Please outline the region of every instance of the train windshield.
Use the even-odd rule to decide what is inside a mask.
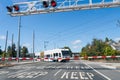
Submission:
[[[70,52],[68,51],[62,51],[62,55],[65,56],[70,56]]]

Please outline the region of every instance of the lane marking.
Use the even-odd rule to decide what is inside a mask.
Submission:
[[[55,76],[61,71],[63,70],[61,69],[57,71],[54,75]]]
[[[89,65],[85,63],[82,63],[88,66],[89,67],[102,76],[108,80],[112,80],[110,78],[98,71]]]

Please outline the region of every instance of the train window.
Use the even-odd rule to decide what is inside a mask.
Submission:
[[[52,53],[51,56],[52,58]]]
[[[55,58],[55,54],[54,52],[54,56]]]
[[[50,56],[51,55],[47,55],[45,56],[49,58]]]
[[[59,53],[59,57],[61,57],[61,53]]]
[[[58,53],[56,53],[56,56],[58,56]]]

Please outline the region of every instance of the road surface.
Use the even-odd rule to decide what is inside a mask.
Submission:
[[[55,62],[38,62],[26,64],[18,64],[14,66],[10,67],[1,67],[0,70],[0,80],[119,80],[120,78],[120,69],[111,69],[101,66],[101,64],[99,64],[92,62],[85,61],[79,60],[77,60],[73,61],[75,60],[68,62],[63,62],[59,63]]]

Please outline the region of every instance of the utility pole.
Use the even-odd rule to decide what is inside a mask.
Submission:
[[[17,56],[17,61],[19,64],[19,60],[20,48],[20,34],[21,22],[21,16],[19,16],[18,25],[18,43]]]
[[[33,29],[33,63],[34,61],[35,54],[34,51],[34,47],[35,37],[35,33]]]
[[[12,34],[12,41],[11,46],[12,50],[11,48],[12,52],[11,50],[12,54],[11,54],[13,57],[13,42],[14,34]]]
[[[7,46],[8,34],[8,30],[6,33],[6,37],[5,48],[5,53],[6,55]]]

